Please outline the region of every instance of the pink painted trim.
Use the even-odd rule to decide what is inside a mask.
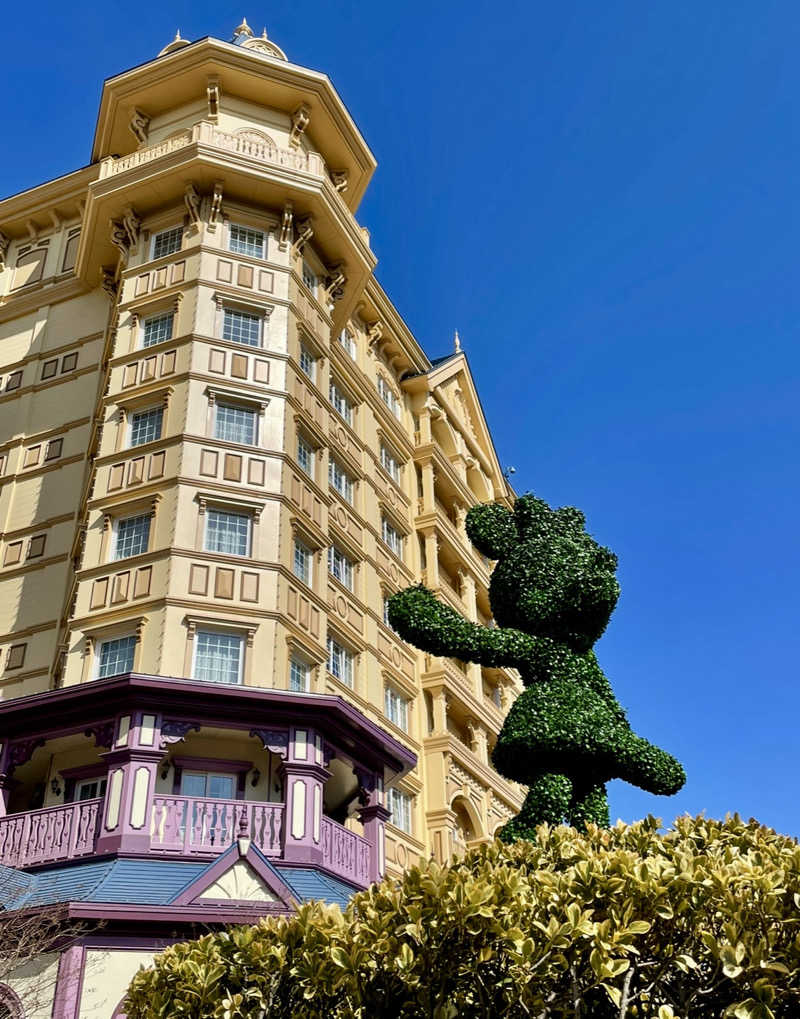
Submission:
[[[78,944],[67,949],[60,955],[58,968],[52,1014],[52,1019],[77,1019],[82,992],[85,964],[85,949]]]
[[[200,894],[213,884],[241,858],[237,842],[234,842],[224,853],[172,899],[170,905],[187,906],[195,902]],[[253,869],[267,886],[288,909],[296,909],[297,901],[289,888],[269,862],[251,843],[246,854],[243,858]],[[210,900],[215,906],[217,901]]]
[[[171,929],[181,923],[206,925],[216,923],[223,924],[255,922],[262,916],[285,915],[295,910],[280,903],[232,903],[227,907],[216,905],[198,908],[193,906],[181,907],[173,905],[149,907],[115,903],[80,903],[70,903],[69,914],[73,918],[115,921],[140,922],[150,924],[161,923],[171,925]]]

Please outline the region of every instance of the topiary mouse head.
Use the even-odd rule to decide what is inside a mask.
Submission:
[[[585,517],[578,509],[567,507],[553,510],[545,502],[529,494],[516,499],[513,513],[499,504],[479,505],[470,509],[466,519],[467,534],[480,552],[497,562],[491,577],[489,592],[493,615],[499,626],[514,628],[534,636],[547,637],[580,653],[588,651],[605,630],[619,595],[619,587],[615,575],[618,560],[610,550],[599,545],[585,530]]]

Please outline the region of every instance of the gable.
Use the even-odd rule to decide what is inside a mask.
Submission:
[[[294,909],[296,896],[289,885],[270,862],[254,847],[249,839],[236,840],[233,845],[205,868],[173,897],[172,904],[184,906],[200,903],[235,903],[255,902],[283,909]]]
[[[246,860],[239,859],[224,873],[198,895],[195,902],[207,899],[214,900],[273,902],[280,901],[274,892]]]

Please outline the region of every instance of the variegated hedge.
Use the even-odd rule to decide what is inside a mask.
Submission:
[[[290,920],[232,929],[168,949],[133,981],[129,996],[128,1019],[303,1019],[307,1017],[378,1019],[512,1017],[607,1019],[646,1017],[692,1019],[796,1019],[800,1014],[800,848],[795,841],[739,817],[721,821],[682,817],[668,833],[659,835],[656,819],[610,829],[539,828],[534,841],[484,846],[445,868],[432,863],[409,871],[400,883],[387,881],[356,896],[346,912],[308,903]]]

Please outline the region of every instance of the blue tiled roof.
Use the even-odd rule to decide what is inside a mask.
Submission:
[[[0,866],[0,908],[8,910],[68,902],[126,903],[146,905],[166,905],[173,901],[180,891],[196,880],[213,863],[150,859],[113,859],[79,861],[63,866],[28,873]],[[329,903],[337,903],[343,908],[358,889],[312,867],[302,868],[274,866],[274,870],[288,886],[299,901],[318,899]]]
[[[314,868],[301,868],[276,866],[276,870],[293,891],[299,901],[320,900],[330,904],[337,903],[344,909],[350,899],[359,889],[335,878]]]

